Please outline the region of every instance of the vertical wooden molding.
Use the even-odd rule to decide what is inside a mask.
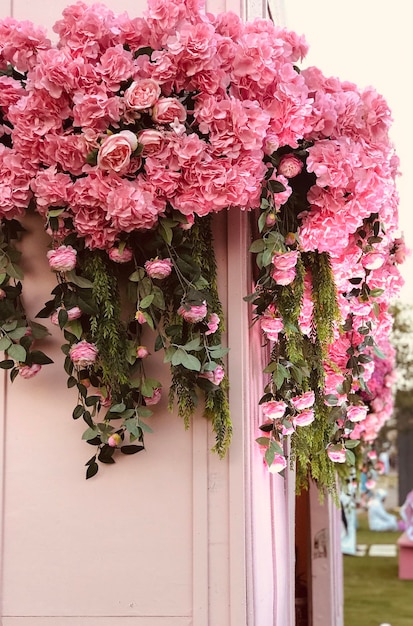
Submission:
[[[0,405],[1,409],[0,422],[0,624],[3,613],[3,606],[4,566],[4,546],[5,530],[4,526],[5,522],[5,487],[6,465],[6,436],[7,396],[7,374],[3,369],[0,378]]]

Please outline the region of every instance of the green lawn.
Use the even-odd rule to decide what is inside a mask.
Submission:
[[[344,626],[378,626],[383,623],[388,623],[392,626],[413,626],[413,581],[402,581],[398,579],[398,557],[360,557],[344,556],[344,592],[345,598],[344,611],[345,617]],[[359,516],[359,527],[357,533],[357,543],[369,545],[382,543],[387,544],[396,543],[400,533],[369,532],[365,513]]]

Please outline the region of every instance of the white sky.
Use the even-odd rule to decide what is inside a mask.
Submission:
[[[301,66],[316,65],[327,75],[354,82],[361,87],[371,85],[386,98],[392,112],[394,121],[391,135],[401,162],[400,167],[402,174],[397,181],[400,198],[400,226],[409,248],[413,250],[413,44],[411,1],[407,0],[393,0],[389,2],[382,0],[346,0],[342,3],[335,0],[284,0],[285,25],[299,34],[304,34],[310,47],[309,53]],[[401,269],[406,282],[399,297],[413,304],[413,253]]]

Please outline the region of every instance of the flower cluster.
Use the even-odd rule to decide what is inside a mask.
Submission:
[[[232,12],[215,16],[205,13],[201,0],[151,0],[143,18],[116,15],[102,4],[69,6],[54,27],[59,42],[53,46],[41,28],[9,18],[0,21],[0,211],[4,234],[4,277],[0,287],[6,367],[29,378],[43,359],[20,334],[30,325],[23,315],[14,328],[21,288],[13,233],[7,229],[33,207],[43,219],[52,242],[47,257],[59,284],[41,314],[64,329],[68,385],[78,388],[79,400],[72,417],[82,417],[88,426],[83,438],[99,448],[88,464],[88,478],[97,472],[97,460],[112,464],[115,448],[127,454],[142,450],[148,407],[161,400],[161,383],[146,376],[143,362],[151,355],[142,331],[149,326],[156,334],[153,351],[163,350],[172,370],[170,405],[177,396],[178,408],[187,425],[195,408],[198,388],[205,393],[205,413],[212,418],[220,455],[228,446],[231,430],[226,397],[225,350],[221,345],[222,313],[216,287],[216,266],[211,241],[211,215],[225,209],[257,211],[259,238],[252,244],[260,272],[253,299],[256,316],[272,350],[266,373],[270,379],[261,402],[265,421],[259,441],[271,472],[285,468],[282,438],[293,433],[298,461],[306,467],[317,456],[336,461],[351,457],[349,434],[368,421],[369,381],[381,380],[375,358],[385,350],[389,329],[388,302],[401,284],[396,265],[403,258],[403,242],[397,238],[397,196],[394,183],[398,165],[388,135],[390,116],[386,103],[373,89],[358,90],[355,85],[324,77],[315,67],[300,72],[296,65],[307,54],[306,40],[261,18],[246,24]],[[134,313],[126,324],[121,315],[119,276],[127,272]],[[306,439],[311,432],[322,433],[313,449]],[[101,408],[108,409],[99,422]]]

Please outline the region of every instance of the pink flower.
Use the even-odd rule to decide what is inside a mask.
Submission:
[[[108,442],[107,442],[110,447],[117,447],[121,441],[122,440],[120,435],[117,433],[115,433],[108,438]]]
[[[196,323],[202,321],[205,317],[207,313],[207,308],[206,301],[204,301],[203,304],[199,305],[190,306],[189,309],[185,306],[182,305],[178,310],[178,314],[182,316],[187,322],[195,324]]]
[[[160,387],[153,389],[153,393],[151,397],[148,397],[144,396],[145,404],[148,405],[153,405],[158,404],[160,400],[162,395],[162,391]]]
[[[272,213],[267,214],[265,222],[266,226],[271,227],[276,223],[277,219],[276,215],[274,212],[270,212]]]
[[[352,422],[359,422],[365,419],[367,415],[367,406],[361,405],[352,405],[348,407],[347,412],[347,419]]]
[[[335,445],[336,444],[330,444],[327,448],[327,454],[331,461],[339,463],[346,463],[346,450],[344,446],[339,444]]]
[[[272,277],[275,282],[279,285],[285,286],[290,284],[294,281],[296,274],[295,268],[285,270],[280,270],[274,269],[272,273]]]
[[[161,98],[155,105],[152,112],[152,118],[156,123],[165,124],[173,123],[176,118],[180,122],[184,122],[186,119],[186,109],[176,98]]]
[[[132,153],[138,147],[138,140],[136,135],[130,131],[125,130],[110,136],[104,139],[99,149],[97,157],[97,164],[100,169],[110,172],[120,174],[124,172],[129,166]]]
[[[72,321],[76,319],[78,319],[82,316],[82,312],[80,308],[76,306],[66,310],[67,315],[68,317],[68,321]],[[50,318],[52,323],[57,326],[59,323],[58,319],[59,313],[62,309],[62,307],[60,307],[55,311],[54,311]]]
[[[161,280],[167,277],[171,274],[173,266],[172,262],[170,258],[163,259],[157,259],[150,261],[145,261],[144,267],[147,273],[150,278],[155,279]]]
[[[279,174],[284,176],[287,178],[292,178],[298,175],[302,171],[303,167],[303,162],[297,157],[292,154],[285,154],[281,159],[277,169]]]
[[[141,325],[147,322],[146,318],[144,314],[141,310],[138,310],[135,314],[135,320]]]
[[[279,454],[275,454],[273,462],[268,468],[269,473],[278,473],[285,469],[287,465],[287,463],[286,459],[283,455]]]
[[[217,330],[219,326],[220,320],[219,316],[215,313],[212,313],[209,317],[207,323],[208,329],[209,330],[205,332],[205,336],[206,335],[214,334]]]
[[[271,401],[265,402],[261,405],[262,407],[263,414],[266,418],[271,419],[279,419],[283,417],[285,413],[287,406],[284,401],[275,401]]]
[[[371,252],[362,256],[361,261],[364,268],[371,270],[378,269],[384,265],[386,258],[384,254],[377,252]]]
[[[95,344],[90,343],[84,340],[83,340],[75,344],[71,347],[69,351],[69,355],[73,363],[78,367],[83,368],[94,364],[96,360],[98,354],[98,350]]]
[[[296,266],[299,254],[298,251],[289,251],[285,253],[278,253],[273,256],[272,262],[276,270],[282,271],[291,270]]]
[[[296,396],[290,399],[292,403],[297,410],[301,410],[309,408],[314,404],[315,400],[315,396],[314,391],[308,391],[300,396]]]
[[[128,108],[136,111],[145,110],[155,105],[161,94],[161,89],[159,84],[152,79],[148,78],[133,82],[125,92],[124,96],[124,100]]]
[[[56,249],[48,251],[47,254],[48,259],[50,268],[54,271],[59,272],[67,272],[73,270],[76,265],[76,259],[77,253],[75,249],[71,246],[62,245]]]
[[[373,479],[368,479],[366,482],[365,487],[366,485],[366,489],[371,490],[376,486],[376,481]]]
[[[218,365],[217,365],[215,369],[212,371],[203,372],[203,373],[199,375],[200,378],[204,378],[209,380],[212,383],[217,386],[219,386],[225,376],[225,372],[222,366]]]
[[[35,376],[41,369],[41,365],[37,364],[32,364],[31,366],[27,366],[27,365],[19,367],[19,374],[22,378],[27,379],[29,379]]]
[[[367,453],[367,457],[371,460],[376,460],[377,458],[377,452],[375,450],[371,450]]]
[[[146,358],[149,354],[149,351],[146,346],[141,346],[143,345],[139,346],[138,346],[136,350],[136,356],[141,359],[142,359]]]
[[[3,300],[7,295],[5,291],[1,288],[0,289],[0,300]]]
[[[155,153],[161,150],[164,142],[165,136],[162,132],[155,129],[145,129],[138,134],[138,140],[139,144],[143,146],[142,156],[146,156]]]
[[[113,247],[108,251],[108,255],[111,260],[117,263],[126,263],[132,260],[133,256],[133,253],[131,249],[125,246],[121,252],[119,247]]]
[[[310,409],[308,409],[299,413],[293,418],[293,422],[295,426],[306,426],[312,423],[315,419],[314,410]]]

